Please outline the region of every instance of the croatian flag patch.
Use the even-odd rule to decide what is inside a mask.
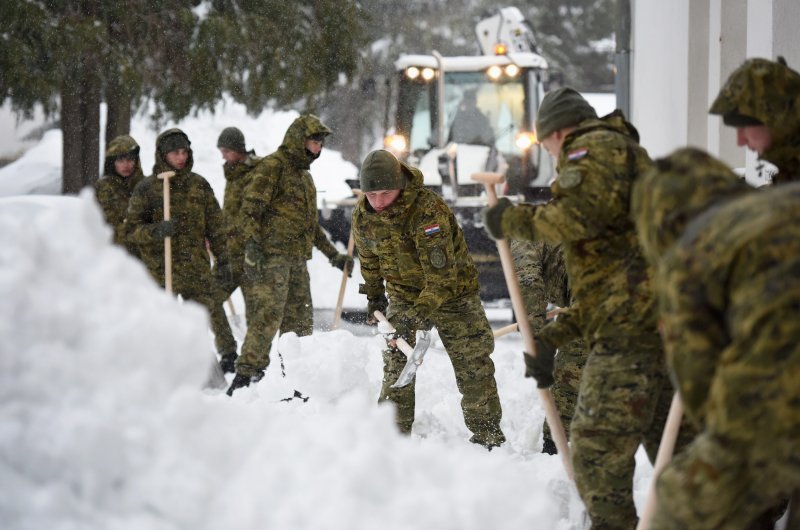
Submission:
[[[573,161],[578,160],[584,157],[588,154],[588,148],[582,148],[568,153],[567,158],[569,161]]]
[[[434,224],[424,227],[424,232],[426,236],[431,236],[441,231],[440,228],[439,224]]]

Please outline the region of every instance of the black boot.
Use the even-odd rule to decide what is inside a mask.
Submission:
[[[222,355],[219,363],[223,373],[235,373],[235,363],[238,355],[234,352]]]
[[[230,386],[226,392],[228,396],[232,396],[234,391],[240,388],[246,387],[250,385],[251,381],[251,377],[240,374],[236,374],[232,381]]]
[[[548,438],[543,438],[543,444],[542,453],[545,454],[554,455],[558,453],[557,448],[553,440]]]

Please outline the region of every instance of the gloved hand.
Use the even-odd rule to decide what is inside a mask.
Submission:
[[[234,269],[230,262],[217,263],[214,270],[214,276],[217,283],[221,289],[229,295],[235,290],[238,285],[238,278],[234,271]]]
[[[395,328],[394,339],[401,338],[406,340],[407,342],[414,338],[417,330],[423,327],[421,320],[415,316],[405,312],[404,312],[393,315],[389,320],[390,324]]]
[[[495,205],[482,209],[482,215],[485,229],[491,238],[495,240],[503,239],[504,237],[502,230],[502,217],[505,210],[513,205],[508,198],[502,197]]]
[[[331,265],[344,271],[347,266],[347,271],[348,277],[352,277],[352,272],[354,263],[354,259],[348,255],[339,253],[330,258],[330,263]]]
[[[160,222],[156,225],[155,234],[156,238],[163,239],[174,236],[175,232],[175,221],[171,219],[169,220],[164,220]]]
[[[537,355],[534,357],[524,352],[524,359],[526,367],[525,377],[531,377],[535,378],[538,388],[550,388],[554,383],[554,360],[557,349],[548,342],[536,337],[535,340]]]
[[[244,278],[249,282],[254,282],[259,280],[259,273],[264,268],[267,259],[258,242],[252,238],[247,241],[245,246],[244,261]]]
[[[380,296],[368,298],[367,314],[366,323],[368,324],[372,324],[376,323],[376,319],[374,315],[375,311],[379,311],[385,313],[388,306],[388,302],[384,294],[381,294]]]

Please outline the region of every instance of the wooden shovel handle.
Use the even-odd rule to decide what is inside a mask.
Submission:
[[[407,357],[411,356],[413,352],[413,348],[408,344],[406,340],[401,337],[394,339],[398,347]],[[391,324],[381,311],[375,310],[374,315],[379,322],[387,323],[390,327]],[[391,332],[395,331],[393,326]]]
[[[171,237],[164,238],[164,253],[165,275],[165,290],[169,293],[173,293],[172,282],[172,256]],[[175,171],[166,171],[157,175],[157,178],[163,180],[163,199],[164,221],[170,220],[170,192],[169,179],[175,175]]]
[[[526,354],[536,356],[536,348],[533,333],[530,327],[516,272],[513,265],[513,259],[508,241],[502,238],[496,241],[498,251],[516,319],[522,336]],[[552,435],[566,472],[570,479],[575,479],[565,430],[558,414],[552,394],[549,389],[537,389]],[[495,185],[503,182],[504,178],[502,174],[496,173],[476,173],[472,175],[472,180],[484,183],[489,206],[493,206],[498,202]]]

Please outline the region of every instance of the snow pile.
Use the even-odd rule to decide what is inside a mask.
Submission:
[[[201,389],[208,370],[211,341],[203,308],[173,300],[158,288],[141,265],[110,244],[110,235],[90,194],[78,198],[24,197],[0,199],[0,271],[0,329],[4,338],[0,360],[0,480],[4,485],[0,514],[4,528],[205,529],[227,528],[388,529],[579,528],[582,508],[557,459],[538,453],[541,412],[534,402],[532,384],[522,378],[518,339],[499,341],[495,354],[508,444],[490,453],[468,442],[449,360],[436,343],[418,374],[418,414],[413,438],[401,437],[394,428],[391,406],[375,406],[382,375],[379,336],[356,336],[347,331],[318,332],[309,337],[283,336],[274,348],[265,380],[228,398],[219,390]],[[308,399],[292,398],[295,390]]]

